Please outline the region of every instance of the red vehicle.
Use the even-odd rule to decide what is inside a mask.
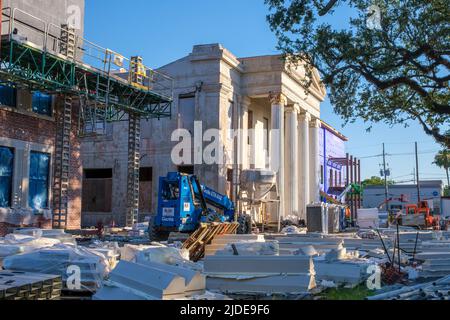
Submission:
[[[406,206],[405,211],[406,212],[402,217],[402,225],[406,226],[410,226],[417,227],[421,229],[434,228],[436,229],[440,227],[439,217],[436,217],[431,214],[431,211],[427,201],[422,201],[418,204],[410,204]]]

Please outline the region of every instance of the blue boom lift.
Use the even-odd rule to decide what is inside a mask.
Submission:
[[[149,232],[151,239],[161,238],[171,232],[193,233],[202,223],[220,222],[219,223],[233,222],[237,220],[234,203],[227,196],[223,195],[208,187],[200,184],[197,176],[175,172],[171,172],[165,177],[160,177],[159,181],[158,204],[158,209],[157,214],[149,227]]]

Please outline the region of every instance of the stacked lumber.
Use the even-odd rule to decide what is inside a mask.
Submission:
[[[235,234],[239,226],[239,223],[209,223],[207,224],[201,224],[199,228],[183,243],[182,249],[188,250],[190,258],[190,260],[196,262],[203,258],[205,254],[205,249],[206,245],[210,244],[216,236],[228,234]]]
[[[60,276],[54,275],[50,275],[12,271],[0,271],[0,300],[53,300],[57,299],[61,296],[62,284],[62,280]]]

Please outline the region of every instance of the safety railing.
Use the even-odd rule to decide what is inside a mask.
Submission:
[[[10,40],[29,43],[45,52],[60,56],[64,53],[62,49],[74,44],[66,43],[61,36],[64,31],[72,34],[75,41],[75,50],[73,58],[64,57],[87,68],[92,68],[100,71],[104,73],[109,77],[113,77],[140,89],[154,92],[163,96],[169,99],[173,99],[173,79],[165,74],[156,71],[142,64],[137,67],[132,60],[112,50],[100,46],[78,35],[72,30],[68,30],[60,26],[45,21],[29,13],[18,8],[11,8],[7,7],[2,9],[2,35],[6,34],[4,30],[6,29]],[[140,69],[140,75],[135,74],[134,69]],[[139,81],[135,81],[138,75]]]

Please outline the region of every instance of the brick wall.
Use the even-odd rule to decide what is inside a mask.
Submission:
[[[56,127],[56,122],[50,119],[17,112],[6,108],[0,108],[0,137],[13,139],[51,146],[55,147]],[[71,145],[72,149],[71,156],[71,160],[69,194],[69,206],[68,229],[76,229],[80,228],[81,222],[81,198],[82,176],[82,171],[80,151],[80,142],[77,136],[78,114],[78,108],[75,102],[73,110],[73,121],[71,137]],[[25,226],[12,225],[5,223],[0,223],[0,236],[10,228],[15,227],[27,227]],[[40,227],[47,228],[51,227],[51,221],[44,221],[40,220],[32,227]],[[58,111],[61,105],[59,100],[56,108]],[[52,155],[53,159],[55,155]]]
[[[75,102],[73,105],[72,119],[71,146],[71,156],[69,178],[70,178],[69,189],[69,214],[67,227],[69,230],[78,229],[81,227],[81,211],[82,189],[82,176],[83,174],[81,154],[81,143],[77,134],[78,124],[78,114],[79,109],[77,104]]]

